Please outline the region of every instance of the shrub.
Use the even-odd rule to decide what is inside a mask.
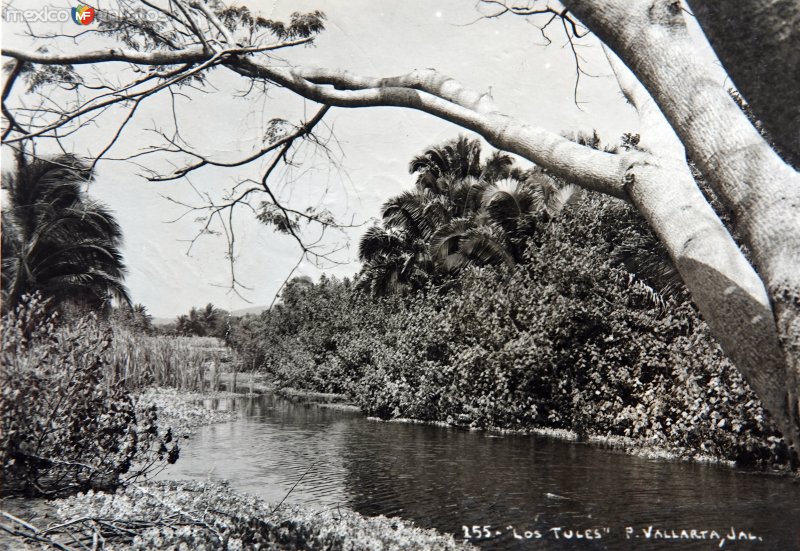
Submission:
[[[106,356],[111,340],[111,333],[90,316],[58,327],[54,315],[48,315],[40,299],[30,297],[4,319],[2,333],[3,370],[0,374],[0,385],[2,389],[0,458],[4,473],[3,492],[50,496],[97,488],[110,488],[147,473],[165,461],[175,462],[179,451],[170,431],[159,432],[155,407],[139,407],[121,385],[111,385],[105,380]]]

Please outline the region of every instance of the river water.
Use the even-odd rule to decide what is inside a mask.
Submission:
[[[420,526],[450,533],[488,549],[718,549],[800,550],[800,481],[791,478],[741,471],[719,466],[643,459],[589,445],[534,436],[502,435],[451,428],[368,421],[359,413],[291,402],[271,395],[205,402],[214,409],[239,409],[238,421],[208,426],[184,443],[179,461],[159,476],[166,479],[227,479],[233,488],[279,503],[293,488],[286,501],[322,508],[346,506],[365,515],[399,516]]]

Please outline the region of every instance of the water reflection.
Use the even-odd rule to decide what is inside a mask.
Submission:
[[[185,445],[178,463],[163,473],[162,478],[229,479],[233,487],[278,502],[299,481],[288,500],[324,508],[344,504],[366,515],[382,514],[412,519],[419,525],[463,535],[463,526],[492,538],[473,541],[489,548],[552,549],[628,549],[634,542],[647,549],[718,548],[719,541],[651,538],[691,530],[726,533],[732,528],[765,538],[763,542],[726,542],[725,548],[800,549],[800,483],[786,478],[740,472],[715,466],[646,460],[590,446],[528,436],[498,436],[454,429],[366,421],[360,414],[292,403],[266,394],[260,397],[206,402],[209,408],[238,408],[241,417],[236,422],[205,427]],[[627,541],[625,527],[633,527],[632,539]],[[525,540],[526,530],[533,539],[538,531],[542,539]]]

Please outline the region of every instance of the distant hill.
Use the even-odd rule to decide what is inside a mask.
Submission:
[[[235,317],[242,317],[249,314],[257,315],[269,308],[268,306],[254,306],[250,307],[231,311],[230,314]],[[156,326],[164,326],[175,322],[177,316],[169,318],[165,318],[153,317],[153,323]]]
[[[174,323],[176,318],[175,317],[169,318],[164,318],[154,317],[152,320],[153,325],[156,326],[162,326],[167,325],[171,323]]]
[[[235,310],[230,312],[231,315],[235,317],[242,317],[249,314],[257,315],[270,308],[267,306],[256,306]]]

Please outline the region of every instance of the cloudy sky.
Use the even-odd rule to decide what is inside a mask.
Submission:
[[[392,76],[417,68],[435,68],[479,91],[489,91],[503,112],[556,132],[597,129],[606,141],[616,141],[623,132],[637,132],[635,113],[624,103],[602,53],[590,38],[580,50],[592,78],[582,78],[578,91],[579,107],[574,104],[575,63],[562,33],[552,32],[553,42],[548,47],[535,26],[522,17],[508,17],[481,20],[476,4],[459,0],[397,0],[377,2],[366,0],[265,0],[245,3],[268,18],[285,18],[293,11],[323,10],[327,16],[326,29],[314,46],[285,53],[285,63],[347,69],[370,76]],[[194,214],[167,198],[197,205],[205,194],[218,198],[240,178],[256,177],[262,164],[243,169],[198,171],[187,181],[154,184],[143,179],[141,167],[127,162],[108,160],[98,164],[97,182],[89,189],[92,195],[108,204],[116,213],[125,233],[125,258],[130,270],[127,282],[134,300],[143,304],[157,317],[170,317],[207,302],[229,309],[268,304],[301,254],[295,242],[256,222],[249,211],[239,210],[236,221],[236,278],[249,288],[240,291],[250,304],[230,291],[230,268],[222,235],[202,235],[187,254],[189,243],[201,227]],[[366,223],[379,215],[381,203],[414,183],[406,168],[411,158],[429,146],[457,136],[461,129],[427,115],[395,108],[372,108],[356,110],[332,109],[320,133],[334,136],[329,143],[335,163],[306,146],[297,153],[298,165],[279,174],[273,184],[293,207],[320,206],[332,210],[342,222]],[[277,90],[245,100],[236,96],[249,85],[242,78],[220,70],[211,76],[207,95],[187,90],[188,98],[177,98],[180,133],[192,146],[217,159],[234,159],[262,143],[266,123],[275,116],[297,122],[320,107]],[[155,129],[170,133],[174,128],[167,94],[145,102],[111,157],[121,157],[156,143]],[[357,243],[367,224],[329,237],[327,243],[345,247],[333,256],[341,263],[320,268],[303,261],[298,272],[316,278],[323,271],[341,276],[357,272]],[[104,148],[123,112],[118,112],[68,142],[68,149],[88,157]],[[2,46],[29,47],[30,39],[20,36],[23,27],[5,22]],[[100,45],[91,42],[50,44],[51,51],[90,50]],[[147,167],[165,169],[182,159],[154,155],[146,160]],[[40,7],[47,3],[16,0],[11,7]],[[70,1],[47,2],[62,9],[71,7]],[[70,22],[62,30],[74,32]],[[119,68],[107,67],[108,75]]]

